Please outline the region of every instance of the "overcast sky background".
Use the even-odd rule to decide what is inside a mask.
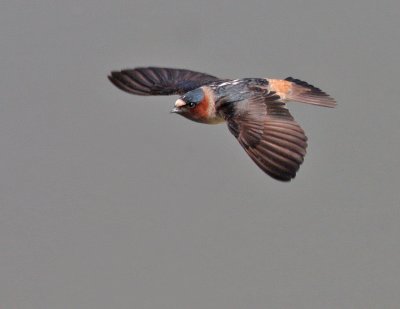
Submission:
[[[400,4],[399,0],[279,1],[161,1],[147,0],[83,1],[2,1],[0,8],[0,309],[108,308],[219,309],[256,308],[398,308],[400,301],[400,104],[399,100],[400,46]],[[225,125],[209,126],[198,124],[169,113],[176,97],[139,97],[120,92],[105,77],[112,70],[147,65],[182,67],[205,72],[222,77],[296,77],[314,84],[338,99],[338,107],[332,110],[293,103],[288,107],[309,137],[308,153],[295,181],[281,184],[262,173],[247,156]]]

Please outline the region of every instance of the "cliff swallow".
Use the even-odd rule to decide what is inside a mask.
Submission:
[[[306,154],[307,138],[304,132],[291,115],[286,107],[287,101],[293,101],[327,107],[333,107],[337,104],[334,99],[319,89],[303,81],[289,77],[283,80],[279,79],[261,78],[221,79],[208,74],[182,69],[151,67],[144,67],[111,72],[108,78],[116,87],[131,94],[147,96],[152,95],[180,95],[172,111],[193,121],[208,124],[214,124],[226,122],[229,130],[233,134],[249,156],[265,173],[280,181],[289,181],[294,178]]]

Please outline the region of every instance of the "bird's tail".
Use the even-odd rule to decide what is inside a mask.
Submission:
[[[336,101],[331,97],[327,94],[318,88],[298,79],[296,79],[289,77],[284,80],[280,80],[268,79],[269,85],[270,90],[275,92],[283,99],[287,101],[295,101],[315,105],[327,107],[332,107],[336,106]]]

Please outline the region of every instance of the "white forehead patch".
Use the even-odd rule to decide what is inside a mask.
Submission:
[[[174,105],[176,107],[181,107],[187,104],[181,99],[180,99],[176,100],[176,101]]]

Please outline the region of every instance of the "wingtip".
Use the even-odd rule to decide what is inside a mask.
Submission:
[[[107,76],[110,82],[119,89],[123,91],[131,94],[140,95],[146,96],[149,95],[149,88],[144,86],[140,84],[123,70],[119,71],[111,71],[109,75]]]

